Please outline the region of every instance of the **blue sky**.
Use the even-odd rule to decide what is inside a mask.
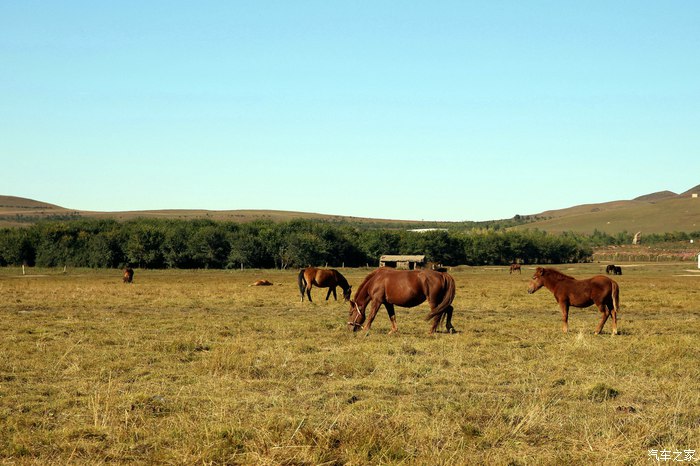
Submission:
[[[388,1],[50,2],[0,1],[0,194],[23,196],[81,210],[204,209],[277,209],[380,218],[454,221],[497,219],[579,204],[631,198],[659,190],[684,191],[700,183],[700,2],[692,1],[486,1],[392,2]]]

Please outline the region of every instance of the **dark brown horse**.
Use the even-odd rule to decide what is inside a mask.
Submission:
[[[606,274],[608,274],[608,275],[613,272],[614,272],[616,266],[612,264],[610,264],[606,266]]]
[[[303,302],[305,292],[309,301],[312,302],[310,291],[314,285],[323,288],[329,288],[326,298],[327,301],[332,293],[335,300],[337,300],[336,287],[340,286],[343,291],[343,297],[345,301],[349,300],[351,296],[351,287],[343,275],[335,269],[320,269],[312,267],[308,267],[300,271],[298,275],[298,283],[301,296],[301,301]]]
[[[430,312],[425,320],[433,320],[430,333],[435,332],[441,320],[445,319],[447,332],[456,333],[451,321],[453,310],[452,304],[455,294],[455,281],[449,274],[430,270],[421,270],[405,271],[382,267],[369,274],[358,288],[354,298],[350,303],[349,319],[348,324],[354,331],[361,329],[368,331],[382,303],[387,310],[391,323],[391,334],[397,330],[394,306],[407,307],[414,307],[427,300],[430,306]],[[366,320],[365,311],[370,306],[369,315]]]
[[[134,273],[133,269],[129,267],[130,268],[125,268],[123,274],[123,283],[132,283],[133,279]]]
[[[515,272],[513,271],[518,271],[519,274],[521,274],[521,265],[517,263],[514,263],[510,265],[510,269],[509,273],[511,274]]]
[[[618,334],[617,327],[617,313],[619,309],[619,285],[613,280],[600,274],[588,279],[578,280],[555,269],[538,267],[529,285],[528,293],[532,294],[543,286],[552,292],[560,307],[562,314],[562,328],[563,332],[568,332],[568,315],[570,306],[582,308],[596,304],[601,314],[601,318],[594,334],[599,334],[608,318],[612,315],[612,335]]]

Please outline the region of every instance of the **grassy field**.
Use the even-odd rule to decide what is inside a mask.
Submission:
[[[700,273],[689,271],[693,264],[627,264],[621,277],[620,336],[611,336],[609,321],[601,336],[592,335],[598,316],[594,308],[571,311],[569,334],[561,334],[558,307],[547,289],[530,296],[525,292],[532,269],[525,266],[522,275],[509,275],[506,268],[458,268],[452,272],[458,285],[453,322],[459,333],[428,336],[427,306],[397,310],[399,335],[388,335],[389,321],[382,308],[368,336],[346,331],[348,304],[323,301],[325,291],[313,290],[314,303],[300,303],[295,271],[137,271],[132,285],[122,284],[120,270],[33,270],[25,277],[16,269],[0,269],[0,463],[7,464],[246,464],[266,465],[463,464],[650,464],[649,450],[700,450]],[[605,264],[584,264],[559,268],[580,278],[601,272]],[[342,270],[355,288],[369,270]],[[273,287],[249,287],[260,277],[274,282]]]

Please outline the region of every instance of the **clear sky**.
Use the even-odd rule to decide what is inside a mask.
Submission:
[[[700,183],[700,1],[327,1],[0,1],[0,194],[27,197],[75,209],[109,211],[174,208],[291,210],[379,218],[427,220],[488,220],[587,203],[631,198],[659,190],[684,191]]]

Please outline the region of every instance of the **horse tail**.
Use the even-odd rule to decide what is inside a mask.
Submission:
[[[434,310],[430,312],[426,319],[429,320],[436,318],[440,321],[444,316],[446,311],[451,304],[455,296],[456,290],[455,282],[452,276],[446,273],[441,273],[443,280],[443,284],[446,288],[441,302]]]
[[[306,281],[304,277],[305,269],[301,269],[298,275],[298,284],[301,296],[301,300],[303,301],[304,297],[304,293],[306,285]]]
[[[616,313],[619,312],[619,286],[617,282],[613,280],[612,283],[612,298],[614,310]]]

